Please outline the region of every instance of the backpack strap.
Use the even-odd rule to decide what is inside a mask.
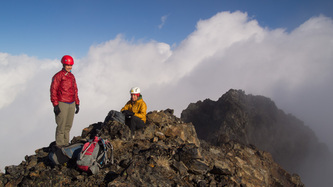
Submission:
[[[104,149],[103,147],[104,151],[103,156],[104,156],[103,160],[105,164],[108,164],[110,161],[108,155],[109,150],[111,150],[111,164],[115,163],[114,162],[113,155],[113,147],[111,143],[107,140],[101,139],[101,141],[103,145]]]
[[[113,147],[111,143],[109,142],[107,142],[107,145],[108,149],[111,149],[111,164],[114,164],[113,151]]]
[[[104,156],[103,160],[105,164],[108,164],[110,161],[108,157],[108,153],[111,148],[111,164],[113,164],[114,163],[113,158],[113,147],[111,143],[107,140],[101,139],[104,149],[104,151],[103,156]]]

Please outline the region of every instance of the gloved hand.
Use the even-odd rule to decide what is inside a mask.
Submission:
[[[75,113],[76,115],[79,111],[79,105],[76,105],[76,109]]]
[[[133,118],[131,117],[135,114],[134,113],[128,110],[126,110],[122,112],[125,116],[127,118]]]
[[[57,117],[61,111],[59,107],[59,105],[55,105],[57,106],[54,106],[54,112]]]

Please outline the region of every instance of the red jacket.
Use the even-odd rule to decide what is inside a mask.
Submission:
[[[75,105],[79,105],[78,91],[76,81],[74,75],[70,72],[68,72],[63,69],[57,73],[53,76],[52,81],[50,88],[50,93],[51,101],[53,105],[54,106],[58,105],[60,101],[61,102],[71,103],[75,101]]]

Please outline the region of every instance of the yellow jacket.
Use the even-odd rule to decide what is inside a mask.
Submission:
[[[133,112],[135,117],[136,116],[139,117],[145,124],[146,122],[146,114],[147,106],[145,102],[143,101],[142,96],[141,94],[137,101],[133,102],[131,100],[126,103],[126,105],[120,110],[123,111],[128,110]]]

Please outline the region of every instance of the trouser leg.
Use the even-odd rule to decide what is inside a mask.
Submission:
[[[145,123],[138,117],[134,116],[131,117],[133,118],[126,118],[125,123],[130,129],[132,134],[133,136],[134,134],[136,129],[137,130],[138,130],[144,127]]]
[[[135,134],[134,133],[134,128],[132,127],[134,127],[132,122],[132,118],[125,118],[125,124],[129,127],[131,131],[131,135]]]
[[[132,117],[132,122],[135,124],[133,125],[135,130],[138,130],[143,128],[145,124],[139,117],[135,116]]]
[[[61,112],[56,116],[56,121],[57,125],[56,132],[56,145],[60,146],[65,145],[64,139],[65,127],[67,115],[66,108],[67,108],[65,103],[63,103],[59,102],[59,105],[58,105]]]
[[[69,104],[68,109],[68,113],[65,127],[64,140],[65,144],[68,144],[70,140],[70,131],[72,127],[74,118],[75,110],[75,103],[71,103],[73,104]]]

